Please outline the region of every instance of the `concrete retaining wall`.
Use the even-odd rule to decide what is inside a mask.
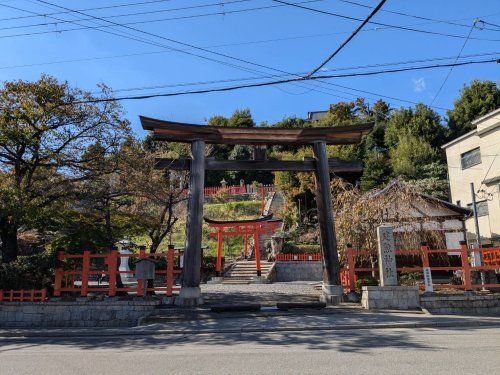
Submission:
[[[494,295],[478,295],[474,296],[456,295],[444,296],[446,295],[432,296],[421,296],[421,306],[433,314],[452,314],[475,315],[500,315],[500,297],[499,293]]]
[[[276,280],[280,282],[297,281],[322,281],[322,263],[319,261],[279,261],[275,263],[276,271]]]
[[[162,300],[141,300],[123,301],[111,299],[103,301],[90,301],[86,300],[73,302],[59,301],[35,302],[0,302],[0,328],[34,328],[57,327],[124,327],[137,325],[138,319],[154,312],[155,307],[160,304]]]

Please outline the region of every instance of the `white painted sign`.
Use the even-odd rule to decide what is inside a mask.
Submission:
[[[424,282],[425,286],[425,291],[428,292],[432,292],[434,291],[433,288],[432,276],[430,267],[423,267]]]
[[[377,228],[378,252],[379,266],[380,286],[398,286],[396,265],[394,240],[392,227],[387,225],[382,225]]]

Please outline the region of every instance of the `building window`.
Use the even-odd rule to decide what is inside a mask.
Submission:
[[[466,169],[481,163],[481,159],[480,148],[476,148],[476,149],[471,150],[462,154],[461,155],[461,163],[462,169]]]
[[[484,216],[488,215],[488,204],[486,200],[482,200],[484,201],[480,201],[476,202],[477,214],[478,218],[480,216]],[[467,207],[471,210],[473,210],[472,204],[468,204]]]

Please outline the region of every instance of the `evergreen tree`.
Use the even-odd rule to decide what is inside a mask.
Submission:
[[[473,80],[470,85],[464,86],[460,93],[459,99],[455,100],[453,109],[447,112],[448,118],[448,140],[454,139],[474,129],[472,121],[496,109],[500,108],[500,89],[496,83],[486,80],[487,81]]]

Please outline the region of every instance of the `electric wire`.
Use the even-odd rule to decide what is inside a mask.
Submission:
[[[436,32],[434,31],[418,29],[399,25],[394,25],[375,21],[371,21],[368,23],[385,27],[420,33],[428,34],[432,35],[445,36],[453,38],[466,39],[465,36],[453,34]],[[356,17],[348,16],[341,14],[304,6],[297,3],[291,3],[286,1],[278,0],[271,0],[273,1],[285,4],[291,7],[295,7],[300,9],[322,14],[355,21],[361,21],[363,20]],[[471,38],[477,40],[500,41],[500,40],[496,40],[477,38]]]
[[[242,85],[186,91],[154,94],[133,96],[102,98],[93,99],[77,102],[81,104],[88,103],[108,102],[126,100],[140,100],[161,97],[166,97],[196,94],[202,94],[206,93],[232,91],[247,88],[251,88],[269,86],[300,81],[305,79],[298,77],[299,78],[294,78],[271,81]],[[374,71],[357,73],[334,75],[327,75],[311,76],[306,80],[313,80],[350,77],[367,76],[418,70],[456,66],[460,66],[476,64],[496,63],[500,63],[500,60],[496,59],[492,60],[484,60],[470,61],[458,63],[442,64],[395,69],[391,69],[380,71]]]
[[[430,103],[430,106],[432,106],[444,87],[453,70],[453,66],[452,68],[451,66],[438,90]],[[455,60],[455,62],[457,62],[466,46],[467,43],[476,25],[477,20],[475,20],[470,28],[469,32],[467,36],[467,39],[465,39],[457,56]]]
[[[394,29],[399,29],[438,36],[442,36],[447,37],[463,39],[467,37],[462,35],[443,33],[427,30],[413,28],[406,26],[389,24],[377,22],[368,22],[373,25],[384,26],[371,29],[366,29],[366,31],[377,31],[385,28]],[[42,31],[16,34],[11,34],[0,36],[0,38],[7,38],[31,36],[55,33],[60,33],[83,30],[87,29],[108,28],[113,27],[110,25],[104,25],[97,27],[92,27],[84,26],[76,28]],[[300,4],[320,1],[322,0],[311,0],[295,3],[283,2],[287,5],[325,14],[355,21],[362,21],[362,19],[312,8],[301,6]],[[122,25],[129,25],[146,24],[156,22],[162,22],[170,19],[156,19],[154,20],[150,20],[127,22],[122,23]],[[480,38],[476,37],[471,39],[492,42],[498,42],[500,39]],[[232,11],[228,11],[223,13],[226,14]],[[4,4],[0,4],[0,6],[7,6]],[[284,4],[279,6],[286,6]]]
[[[379,11],[386,1],[387,0],[381,0],[378,4],[369,14],[353,31],[329,56],[322,62],[317,66],[310,71],[305,77],[306,78],[310,77],[320,70],[322,68],[329,62],[348,44],[370,20]],[[285,3],[279,0],[274,0],[274,2]]]

